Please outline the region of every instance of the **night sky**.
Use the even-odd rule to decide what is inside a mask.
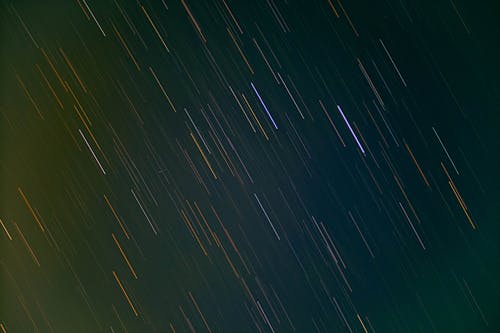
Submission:
[[[352,333],[419,332],[500,332],[500,7],[496,1],[441,0],[0,0],[0,332],[213,332],[343,332]]]

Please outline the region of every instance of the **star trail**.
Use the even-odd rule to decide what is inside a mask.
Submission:
[[[494,1],[446,0],[308,0],[0,0],[0,333],[23,332],[210,332],[304,332],[308,333],[455,332],[500,332],[500,175],[500,79],[500,8]]]

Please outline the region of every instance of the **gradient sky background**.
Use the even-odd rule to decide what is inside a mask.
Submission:
[[[500,294],[500,175],[500,88],[499,7],[494,1],[434,0],[375,1],[357,0],[206,0],[84,0],[56,1],[0,0],[0,332],[499,332]]]

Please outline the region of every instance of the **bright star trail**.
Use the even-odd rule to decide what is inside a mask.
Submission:
[[[77,333],[111,332],[225,333],[500,333],[500,6],[495,1],[447,0],[247,0],[0,0],[0,332]]]

